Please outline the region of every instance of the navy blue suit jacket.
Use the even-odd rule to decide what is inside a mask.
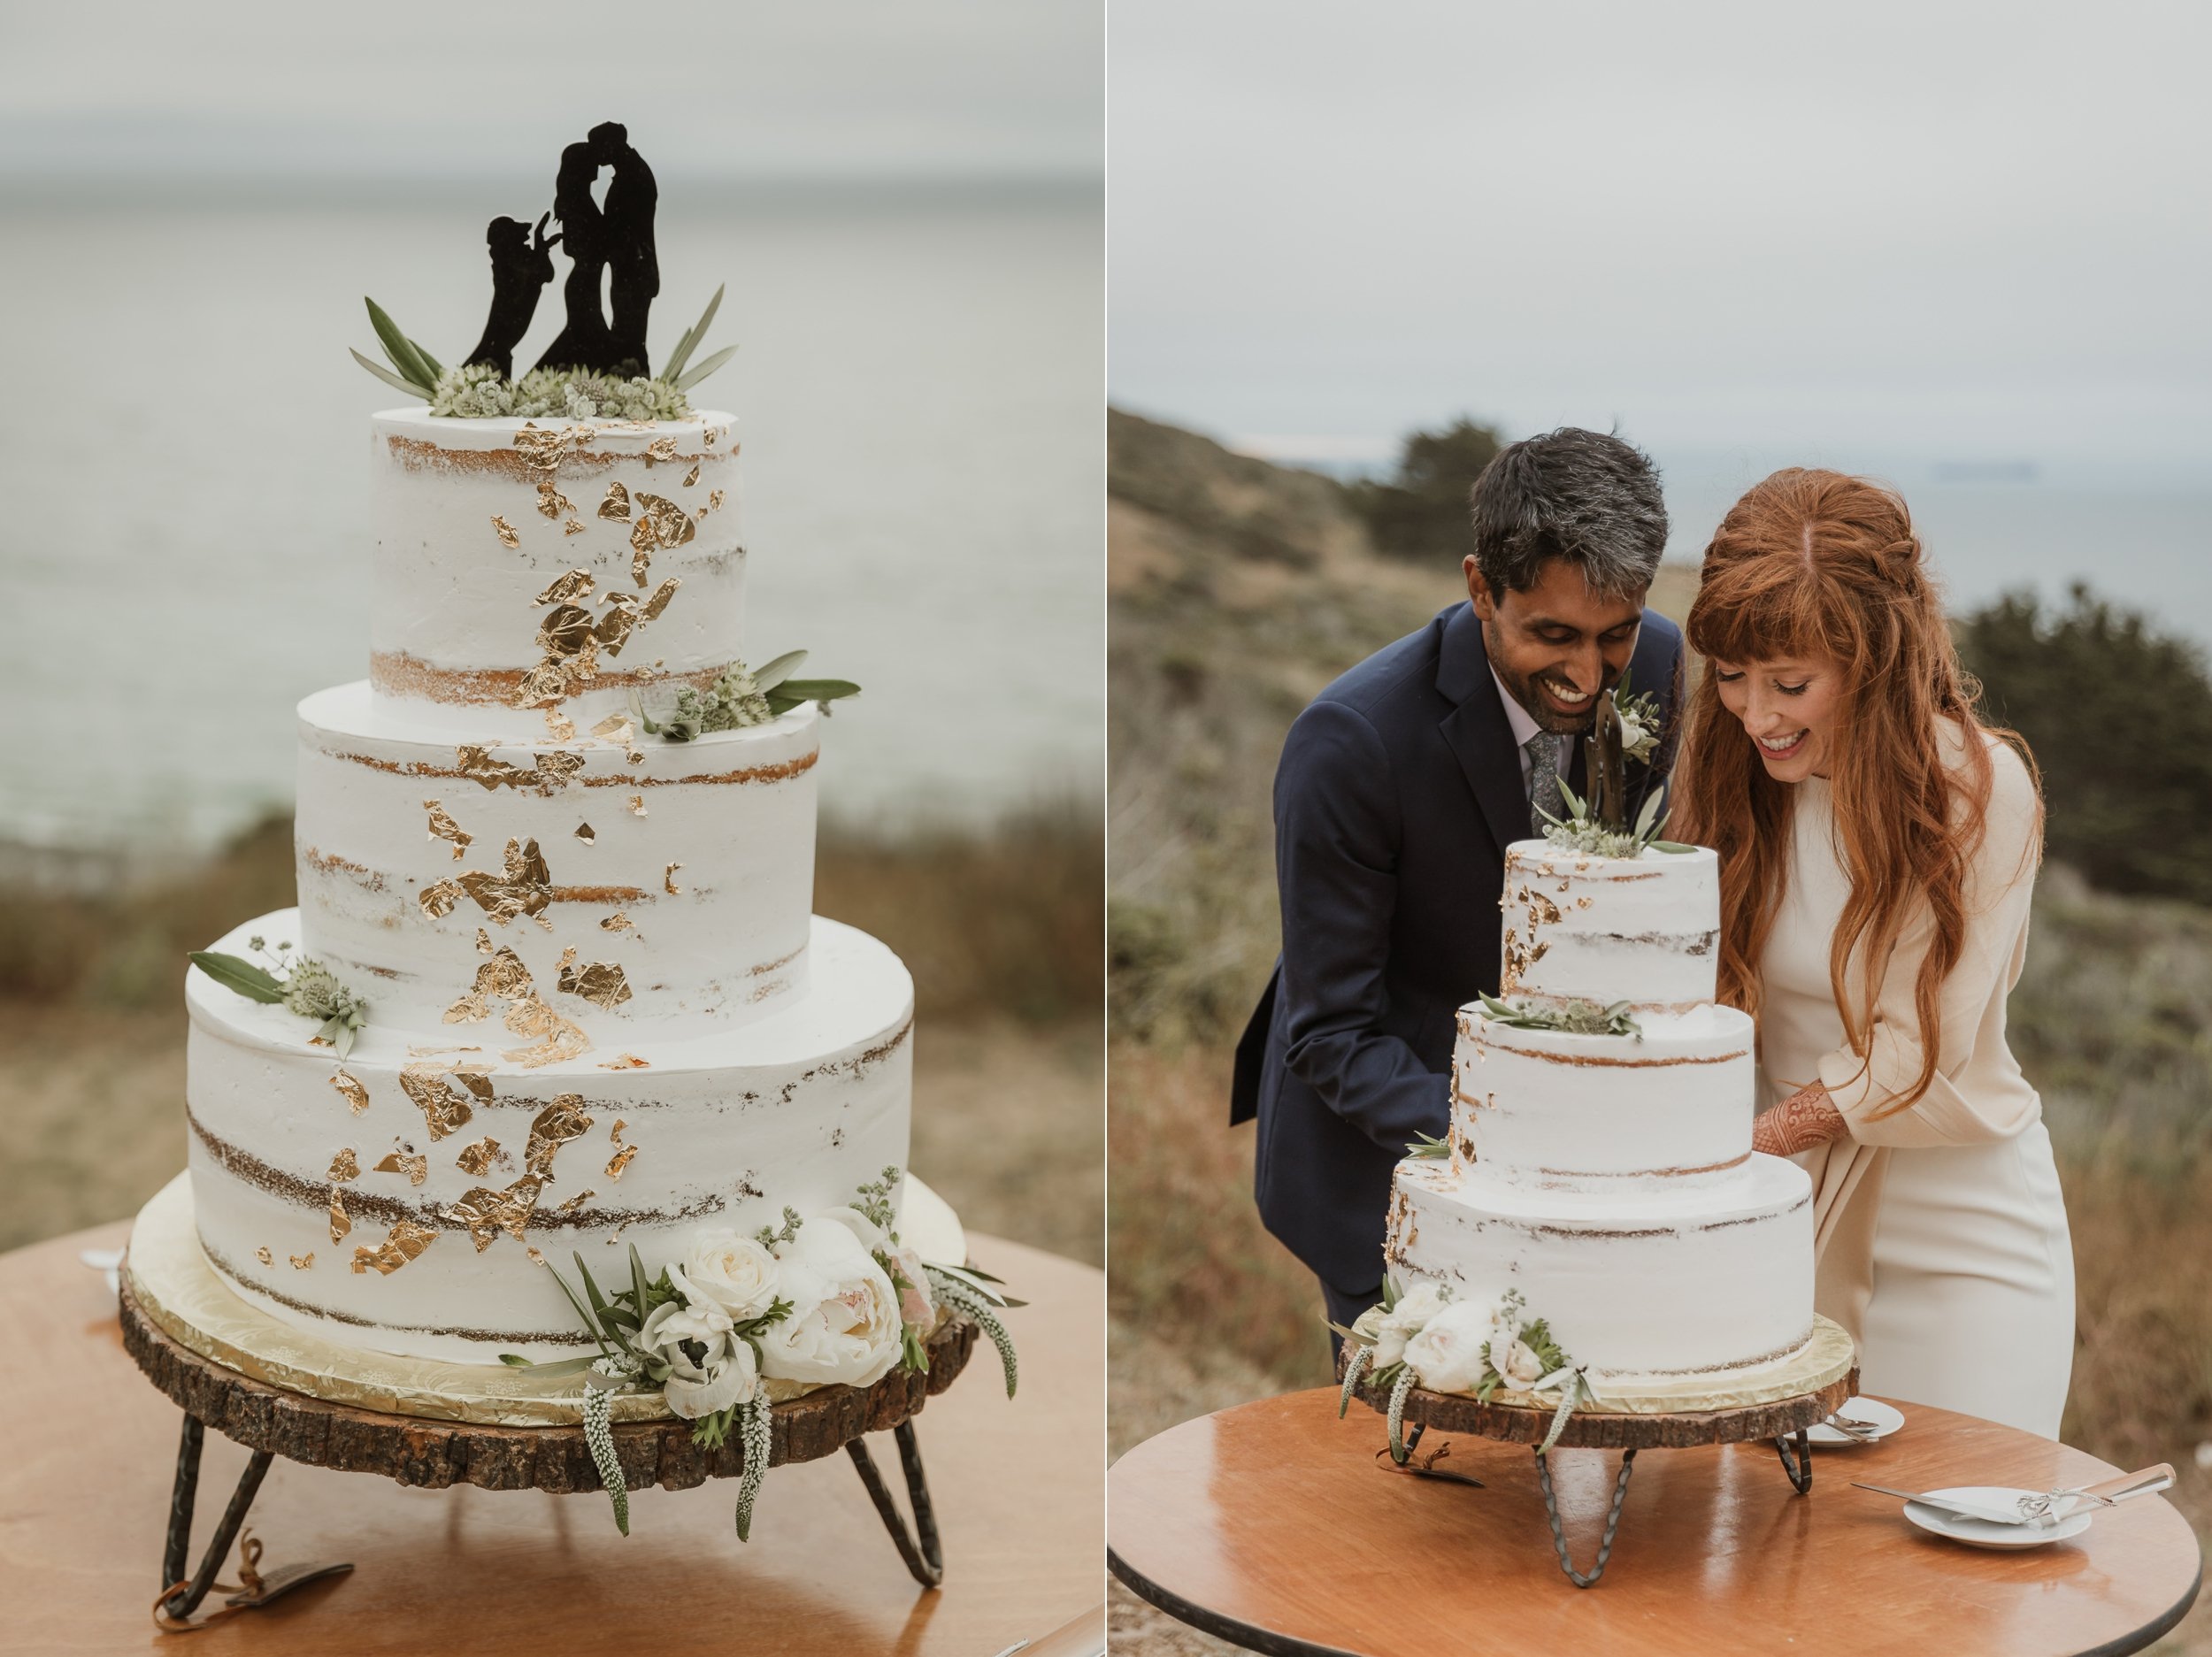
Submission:
[[[1417,1134],[1444,1135],[1456,1009],[1499,986],[1504,848],[1530,836],[1530,812],[1518,754],[1471,603],[1463,602],[1351,669],[1320,694],[1293,725],[1279,763],[1273,793],[1283,953],[1238,1048],[1231,1122],[1258,1117],[1255,1193],[1266,1226],[1325,1281],[1349,1296],[1379,1283],[1390,1174]],[[1663,708],[1663,748],[1650,767],[1630,765],[1631,809],[1671,763],[1681,694],[1682,640],[1675,624],[1647,610],[1630,670],[1632,688],[1655,692]],[[1579,784],[1579,742],[1571,779]]]

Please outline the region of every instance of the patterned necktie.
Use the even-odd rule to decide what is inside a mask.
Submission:
[[[1530,757],[1528,782],[1531,808],[1531,832],[1540,839],[1548,825],[1543,812],[1563,817],[1566,810],[1561,789],[1560,763],[1562,740],[1554,733],[1540,731],[1530,738],[1525,747]]]

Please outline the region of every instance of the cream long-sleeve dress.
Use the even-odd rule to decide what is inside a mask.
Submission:
[[[1816,777],[1797,786],[1786,892],[1763,956],[1760,1077],[1763,1103],[1770,1107],[1811,1082],[1824,1083],[1852,1136],[1798,1156],[1814,1181],[1817,1308],[1860,1339],[1863,1391],[1979,1415],[2055,1438],[2070,1381],[2074,1331],[2074,1274],[2068,1223],[2038,1094],[2021,1072],[2006,1040],[2006,999],[2024,964],[2039,843],[2038,800],[2024,765],[2009,747],[1989,738],[1994,773],[1985,838],[1969,874],[1968,930],[1960,960],[1941,987],[1939,1062],[1929,1090],[1909,1108],[1875,1120],[1879,1107],[1911,1090],[1924,1053],[1913,994],[1933,924],[1924,912],[1901,932],[1879,997],[1867,1058],[1849,1048],[1830,980],[1830,947],[1850,888],[1834,842],[1829,783]]]

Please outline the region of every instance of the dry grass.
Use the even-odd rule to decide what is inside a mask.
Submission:
[[[1011,820],[990,835],[884,845],[849,832],[824,832],[818,861],[818,908],[884,938],[913,968],[918,995],[913,1164],[975,1227],[1102,1264],[1102,845],[1095,814],[1070,807]],[[240,921],[293,901],[290,823],[273,818],[187,878],[131,887],[120,878],[88,894],[0,894],[0,1076],[5,1077],[12,1155],[0,1167],[0,1248],[130,1214],[185,1162],[182,1111],[186,1022],[180,999],[184,955]]]

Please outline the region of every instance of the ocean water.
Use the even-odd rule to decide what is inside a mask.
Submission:
[[[291,797],[297,699],[366,671],[366,416],[401,400],[350,362],[348,346],[377,354],[361,295],[370,294],[449,363],[474,342],[488,295],[482,225],[529,205],[456,195],[425,204],[236,200],[74,205],[0,202],[9,256],[0,274],[0,358],[13,390],[0,398],[0,579],[10,623],[0,672],[0,839],[52,865],[81,852],[123,852],[149,863],[187,857]],[[811,673],[857,679],[865,691],[828,726],[820,777],[826,814],[883,828],[987,821],[1036,800],[1095,797],[1102,771],[1102,217],[1095,193],[1041,191],[895,199],[686,198],[664,187],[658,219],[663,285],[652,326],[657,361],[721,281],[729,290],[708,341],[742,349],[694,398],[737,414],[743,446],[748,637],[767,654],[805,645]],[[518,356],[528,361],[560,326],[557,285]]]

